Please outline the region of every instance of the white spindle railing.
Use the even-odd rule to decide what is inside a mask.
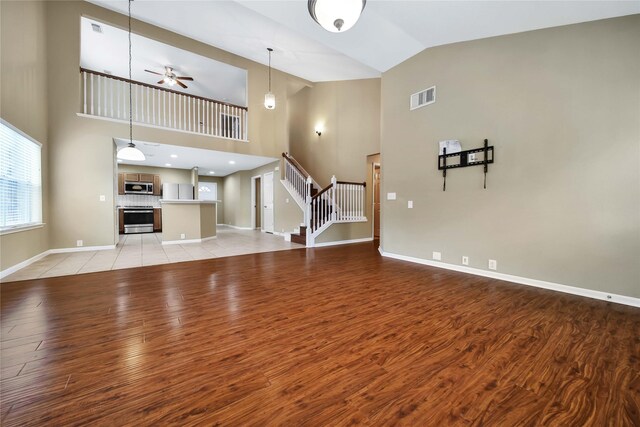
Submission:
[[[152,86],[131,80],[132,90],[131,114],[134,122],[200,134],[246,141],[248,128],[248,112],[246,108],[223,103],[208,99]],[[82,106],[84,114],[119,120],[129,120],[129,80],[111,76],[81,68],[81,78],[83,99]]]
[[[310,228],[311,235],[318,235],[323,227],[332,223],[336,223],[357,222],[366,221],[365,209],[366,183],[352,183],[337,181],[334,175],[330,185],[312,198],[310,206],[311,215]]]

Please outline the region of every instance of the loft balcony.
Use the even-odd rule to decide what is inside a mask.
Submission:
[[[136,81],[114,76],[80,67],[82,91],[82,114],[89,117],[94,117],[117,121],[128,122],[130,113],[135,124],[207,136],[232,139],[247,142],[248,116],[248,108],[159,87]],[[131,113],[129,109],[129,85],[131,85],[132,97]]]

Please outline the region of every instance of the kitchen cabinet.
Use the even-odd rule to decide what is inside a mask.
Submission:
[[[124,192],[125,185],[124,187],[125,178],[125,174],[123,173],[119,173],[118,176],[118,195],[122,195],[126,194]]]
[[[124,234],[124,210],[123,208],[119,208],[118,211],[118,216],[119,232],[120,234]]]
[[[135,173],[124,173],[124,180],[128,182],[138,182],[140,181],[139,176],[141,174]]]
[[[160,175],[153,175],[153,195],[156,196],[161,196],[162,186]]]
[[[154,212],[153,216],[154,216],[153,226],[154,232],[158,232],[162,231],[162,209],[160,208],[153,208]]]
[[[138,173],[139,182],[151,183],[154,182],[154,177],[156,176],[152,174],[148,174],[140,173],[139,175]]]

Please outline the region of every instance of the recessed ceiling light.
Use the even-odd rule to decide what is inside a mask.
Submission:
[[[179,157],[175,154],[171,154],[170,157],[172,158],[176,158]]]
[[[215,172],[214,171],[210,171],[209,174],[215,174]]]
[[[165,166],[169,167],[172,165],[169,163],[165,163]]]
[[[231,164],[235,164],[236,162],[233,160],[231,160],[227,163]]]

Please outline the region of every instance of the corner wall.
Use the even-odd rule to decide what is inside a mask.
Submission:
[[[382,75],[382,247],[385,252],[431,260],[433,250],[441,252],[445,263],[460,264],[462,255],[470,256],[470,267],[486,270],[488,259],[496,259],[500,273],[640,298],[640,75],[640,15],[636,15],[467,42],[428,49]],[[480,147],[485,137],[495,148],[495,163],[489,166],[487,190],[482,189],[482,167],[448,170],[446,192],[442,191],[442,174],[437,169],[438,140],[459,139],[465,149]],[[436,84],[437,103],[409,112],[409,95]],[[384,193],[397,192],[396,201],[386,201]],[[407,209],[407,200],[414,200],[414,210]]]
[[[45,3],[40,1],[0,1],[0,115],[5,120],[42,144],[42,202],[44,227],[0,236],[0,272],[49,250],[49,203],[48,160],[49,150],[47,129],[48,123],[47,102],[46,26]]]

